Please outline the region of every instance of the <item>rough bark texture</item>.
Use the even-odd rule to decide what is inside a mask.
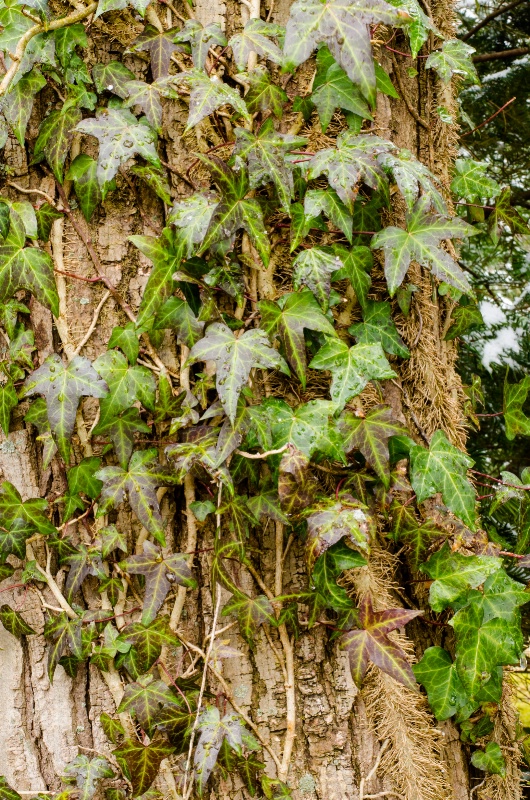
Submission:
[[[383,743],[386,747],[377,772],[363,787],[366,795],[395,791],[408,800],[464,800],[470,795],[466,756],[452,723],[435,726],[423,699],[374,671],[360,694],[353,684],[342,653],[330,642],[324,627],[302,633],[295,646],[297,728],[289,778],[295,800],[335,800],[358,797],[360,782],[371,772]],[[111,752],[98,718],[103,710],[113,714],[122,686],[114,674],[106,682],[95,668],[81,669],[74,681],[58,666],[53,686],[47,681],[45,642],[40,635],[22,644],[2,629],[0,633],[1,682],[0,771],[18,791],[59,789],[64,765],[80,752]],[[415,266],[411,280],[420,287],[411,319],[397,319],[412,355],[401,374],[402,391],[389,384],[386,399],[419,439],[441,427],[455,443],[463,444],[464,432],[460,411],[461,387],[454,368],[455,345],[443,342],[441,334],[447,310],[432,291],[431,278]],[[436,115],[436,105],[452,106],[449,89],[442,96],[431,71],[409,78],[405,61],[382,49],[379,58],[407,99],[407,104],[381,95],[373,130],[410,150],[446,182],[455,141]],[[112,193],[90,228],[78,217],[79,223],[91,236],[105,272],[133,306],[137,307],[151,264],[126,241],[131,233],[154,233],[162,222],[161,210],[152,194],[136,197],[125,180],[118,175],[118,191]],[[269,634],[278,647],[273,648],[262,631],[255,651],[251,652],[233,626],[225,636],[243,655],[223,663],[222,671],[240,707],[252,717],[263,736],[277,752],[285,734],[286,703],[285,682],[274,651],[280,647],[276,630]],[[0,442],[0,473],[20,490],[23,498],[64,491],[64,475],[56,464],[44,472],[40,463],[40,448],[33,431],[23,425],[20,411],[14,431]],[[193,152],[217,144],[207,124],[182,138],[186,110],[175,101],[167,105],[164,126],[167,133],[165,158],[172,168],[175,188],[184,196],[190,187],[179,178],[194,161]],[[63,310],[69,344],[78,345],[105,291],[101,286],[68,280]],[[179,629],[189,641],[200,643],[212,622],[212,599],[208,582],[210,553],[202,553],[195,562],[203,588],[188,594]],[[90,59],[112,60],[137,33],[140,27],[127,10],[110,15],[92,27]],[[394,560],[382,548],[378,564],[351,589],[358,595],[369,591],[382,606],[390,591],[393,605],[403,602]],[[62,260],[64,270],[91,278],[95,272],[85,246],[67,220],[55,261]],[[54,191],[53,180],[38,181],[23,150],[11,136],[4,154],[13,179],[22,186]],[[112,327],[125,319],[111,297],[105,303],[96,329],[82,352],[94,359],[104,348]],[[33,302],[32,317],[40,361],[61,344],[49,313]],[[198,0],[195,15],[202,22],[223,21],[228,29],[237,27],[240,17],[237,5]],[[184,549],[187,536],[179,491],[162,505],[174,541]],[[3,601],[23,605],[27,621],[39,632],[44,627],[40,598],[21,587]],[[301,551],[295,542],[285,563],[283,592],[295,591],[303,585],[305,568]],[[259,290],[264,297],[289,280],[279,246],[267,275],[259,277]],[[260,541],[260,573],[269,586],[274,585],[275,535],[271,528]],[[210,798],[237,800],[249,796],[239,779],[229,779],[211,791]],[[448,31],[452,23],[448,2],[435,2],[431,10],[437,26]],[[179,371],[176,345],[169,336],[161,355],[171,370]],[[506,789],[494,781],[492,798],[517,798],[517,788]],[[286,0],[275,3],[272,18],[283,23],[289,8]],[[142,76],[146,62],[128,55],[125,64]],[[96,607],[102,597],[88,587],[84,596],[88,607]],[[315,142],[324,139],[317,122],[303,131]],[[198,547],[209,548],[211,530],[201,526]],[[182,664],[182,649],[166,655],[172,668]],[[93,409],[87,400],[83,411],[87,427],[93,422]],[[158,782],[165,796],[176,796],[164,777]],[[42,596],[53,606],[53,594],[42,584]],[[32,122],[34,128],[46,109],[37,107]],[[362,399],[367,407],[374,402],[368,392]],[[122,512],[130,530],[138,526]],[[402,217],[394,204],[392,222]],[[417,115],[427,122],[428,131],[417,122]],[[355,306],[344,311],[355,320]],[[284,121],[287,128],[294,122],[293,114]],[[387,589],[380,589],[384,572]],[[17,583],[18,572],[9,582]]]

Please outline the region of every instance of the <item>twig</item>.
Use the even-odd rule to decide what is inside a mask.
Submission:
[[[466,41],[490,22],[498,16],[516,7],[526,0],[513,0],[513,2],[499,8],[489,14],[467,32],[467,33],[460,37],[462,41]]]
[[[470,135],[486,125],[496,117],[512,103],[517,99],[515,95],[493,114],[489,117],[482,123],[470,131],[466,132],[461,135],[461,138],[463,138]]]
[[[270,456],[282,453],[286,451],[289,446],[289,442],[280,448],[267,451],[263,453],[250,453],[236,449],[236,454],[249,459],[264,459]]]
[[[285,781],[288,775],[290,763],[296,735],[296,707],[294,653],[292,641],[289,637],[286,625],[284,623],[278,626],[278,630],[284,654],[285,664],[286,723],[286,732],[283,746],[282,763],[278,773],[279,779]],[[282,595],[283,587],[283,541],[284,527],[281,522],[276,522],[275,527],[276,531],[275,542],[276,557],[275,570],[275,590],[276,596]]]
[[[376,773],[379,767],[381,760],[383,754],[387,748],[390,744],[390,738],[383,741],[380,749],[373,767],[366,778],[361,778],[359,789],[359,800],[364,800],[365,796],[364,793],[364,789],[365,783],[368,783]],[[383,796],[381,795],[374,795],[377,796]]]
[[[511,58],[528,54],[530,51],[530,47],[522,47],[501,51],[497,51],[489,53],[481,54],[471,57],[474,63],[491,61],[492,60],[498,60]]]
[[[105,303],[111,295],[110,291],[107,289],[100,302],[96,308],[94,312],[93,318],[89,327],[85,335],[82,340],[75,349],[74,354],[78,355],[82,349],[86,344],[90,338],[96,327],[99,317],[101,311]]]
[[[419,124],[428,131],[430,130],[427,122],[421,118],[417,111],[412,106],[406,94],[399,72],[397,61],[394,55],[392,55],[392,61],[394,68],[394,73],[402,99],[411,115],[416,121]]]
[[[485,785],[487,779],[485,777],[481,782],[471,789],[469,795],[469,800],[472,800],[472,795]]]
[[[6,184],[14,188],[18,191],[25,194],[36,194],[42,196],[47,200],[50,205],[55,206],[56,204],[54,199],[52,199],[50,195],[45,192],[41,190],[35,189],[26,189],[20,186],[16,183],[12,181],[8,181]]]

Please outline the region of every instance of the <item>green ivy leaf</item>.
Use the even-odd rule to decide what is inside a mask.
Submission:
[[[304,200],[304,212],[308,219],[318,217],[323,212],[331,221],[335,227],[342,231],[351,244],[352,238],[352,233],[353,221],[351,216],[346,207],[342,202],[335,191],[331,189],[313,189],[307,191]]]
[[[80,398],[84,395],[103,399],[108,393],[108,386],[99,376],[88,359],[77,355],[66,367],[58,354],[53,354],[45,360],[44,364],[32,373],[25,381],[22,392],[23,397],[39,394],[45,397],[50,428],[63,459],[68,463],[71,449],[71,438],[74,430],[76,415]]]
[[[190,109],[186,129],[189,130],[214,111],[225,105],[230,105],[236,113],[249,121],[250,117],[245,101],[241,97],[238,91],[217,79],[210,78],[205,72],[195,69],[171,77],[171,84],[178,85],[185,83],[190,87]]]
[[[417,0],[389,0],[390,3],[397,8],[401,9],[409,15],[410,19],[405,20],[402,24],[408,36],[413,60],[415,59],[423,44],[427,41],[430,31],[443,38],[443,36],[434,24],[429,16],[425,14]]]
[[[406,428],[401,422],[396,422],[392,410],[389,406],[379,405],[368,411],[364,417],[360,417],[347,410],[342,413],[339,419],[338,428],[343,437],[345,453],[349,453],[355,450],[359,450],[387,488],[390,482],[389,455],[388,439],[393,436],[408,433]]]
[[[98,93],[101,94],[105,91],[109,91],[123,99],[127,98],[127,92],[125,87],[128,82],[135,79],[134,73],[130,70],[120,61],[112,61],[106,64],[96,64],[92,69],[92,76]]]
[[[216,385],[221,404],[233,425],[235,419],[239,394],[248,381],[251,369],[255,368],[268,369],[279,369],[289,375],[287,366],[279,353],[272,348],[265,332],[259,329],[249,329],[236,338],[233,332],[223,323],[213,323],[206,330],[205,337],[197,342],[191,350],[187,363],[212,360],[216,362]]]
[[[457,672],[456,667],[447,651],[440,647],[428,647],[419,663],[412,665],[412,669],[417,681],[425,687],[432,712],[438,720],[445,720],[452,716],[468,703],[469,699]]]
[[[59,211],[53,206],[46,202],[36,210],[37,230],[37,235],[38,239],[44,242],[48,242],[51,231],[51,228],[54,221],[63,217],[63,213]]]
[[[434,581],[430,588],[429,602],[432,608],[438,612],[453,604],[470,588],[475,588],[483,583],[486,579],[500,568],[502,564],[502,559],[490,556],[466,556],[456,552],[452,552],[447,541],[438,552],[433,554],[427,562],[422,565],[422,570]]]
[[[153,25],[148,24],[140,35],[131,45],[130,50],[134,52],[143,51],[149,51],[152,76],[155,81],[169,74],[169,68],[171,57],[175,51],[183,49],[175,42],[176,35],[180,32],[178,28],[174,28],[161,32],[156,29]]]
[[[117,326],[113,328],[108,344],[108,349],[119,347],[126,356],[130,364],[134,365],[137,360],[139,352],[139,346],[138,331],[135,323],[131,322],[125,325],[125,327]]]
[[[130,410],[134,402],[139,400],[146,409],[154,410],[156,385],[154,377],[150,370],[142,366],[130,366],[124,355],[116,350],[108,350],[93,362],[93,367],[105,382],[108,388],[108,393],[102,400],[100,404],[100,416],[98,424],[94,430],[96,434],[102,433],[110,421],[124,410]]]
[[[196,20],[190,19],[185,22],[184,28],[174,37],[174,42],[188,42],[191,46],[192,59],[195,67],[200,70],[204,70],[210,48],[217,46],[223,47],[227,45],[227,40],[218,22],[211,23],[204,26]]]
[[[331,286],[331,275],[343,266],[339,256],[335,256],[320,247],[312,247],[299,253],[293,263],[293,283],[296,291],[303,285],[307,286],[314,294],[324,311],[328,309]]]
[[[360,344],[380,343],[386,353],[406,358],[410,357],[410,352],[399,335],[391,315],[391,308],[390,303],[383,301],[376,301],[366,300],[363,309],[363,322],[353,325],[347,331],[356,338]]]
[[[24,635],[36,634],[36,631],[27,623],[25,621],[22,616],[8,605],[2,605],[0,608],[0,621],[6,630],[18,638]]]
[[[327,457],[344,463],[345,459],[341,439],[332,420],[333,415],[336,410],[336,405],[332,402],[321,400],[313,400],[299,406],[295,409],[291,408],[285,401],[278,399],[270,399],[263,402],[260,410],[265,413],[265,421],[270,425],[272,433],[272,444],[276,449],[290,443],[310,458],[317,453],[322,457]]]
[[[259,111],[266,111],[271,110],[274,115],[279,119],[281,119],[285,105],[288,99],[284,90],[271,81],[269,73],[264,66],[259,65],[248,73],[249,90],[245,96],[245,101],[249,112],[253,114]]]
[[[309,365],[309,368],[327,370],[331,372],[332,378],[330,393],[337,410],[342,409],[350,399],[360,394],[371,380],[384,380],[394,378],[397,374],[391,369],[380,344],[358,344],[349,348],[345,342],[338,338],[327,340],[326,344],[319,350]]]
[[[504,386],[504,394],[503,409],[505,424],[505,430],[506,438],[511,441],[518,435],[530,435],[530,419],[522,410],[530,390],[530,376],[525,376],[518,384],[509,384],[506,379]]]
[[[66,778],[69,782],[75,782],[79,791],[79,795],[80,800],[91,800],[98,788],[98,784],[101,779],[115,777],[114,773],[107,760],[101,756],[97,756],[91,759],[84,755],[79,755],[65,766],[64,770]]]
[[[9,435],[9,429],[12,410],[18,406],[18,399],[13,381],[8,378],[4,385],[0,386],[0,425],[6,437]]]
[[[190,588],[194,588],[196,584],[188,564],[188,556],[180,553],[174,554],[164,557],[159,549],[151,543],[146,541],[143,548],[143,554],[130,556],[120,563],[120,568],[131,574],[139,574],[145,576],[145,592],[142,616],[142,622],[145,627],[152,623],[172,586],[176,584]]]
[[[308,59],[319,42],[327,44],[333,56],[354,84],[358,85],[362,93],[373,107],[375,103],[376,89],[375,76],[368,25],[374,23],[396,24],[400,18],[398,12],[382,0],[329,0],[323,4],[318,0],[295,0],[290,9],[290,15],[287,23],[284,48],[286,67],[292,69]]]
[[[89,223],[95,210],[102,200],[102,193],[97,176],[97,170],[98,162],[90,156],[83,154],[79,154],[72,162],[67,173],[66,178],[73,181],[76,195],[83,215]]]
[[[490,214],[488,218],[488,230],[490,237],[495,245],[498,244],[502,230],[502,226],[507,226],[510,231],[515,235],[526,237],[530,234],[530,229],[527,222],[511,204],[510,197],[511,190],[510,187],[504,187],[500,193],[496,201],[494,209]]]
[[[332,324],[322,312],[312,293],[308,290],[297,293],[290,293],[282,296],[278,302],[270,300],[264,300],[259,303],[262,327],[269,336],[279,336],[287,362],[305,388],[307,363],[304,329],[318,331],[329,336],[335,336],[335,331]]]
[[[276,625],[276,618],[274,614],[274,610],[270,601],[265,595],[260,595],[254,598],[239,593],[230,600],[223,608],[222,615],[236,614],[238,621],[241,634],[251,649],[255,649],[255,637],[260,626],[266,622],[274,626]]]
[[[200,735],[194,755],[194,762],[195,778],[199,795],[202,796],[207,782],[216,763],[222,743],[226,739],[229,747],[235,751],[237,755],[242,755],[242,736],[243,728],[240,717],[236,714],[232,713],[225,714],[222,718],[218,709],[214,706],[208,706],[202,713],[199,719],[198,728]]]
[[[476,85],[479,81],[476,69],[470,57],[475,52],[475,48],[458,39],[451,39],[444,42],[440,50],[434,51],[429,54],[425,64],[426,68],[434,68],[438,74],[443,83],[448,84],[454,74],[459,75]]]
[[[339,252],[343,265],[338,271],[333,274],[333,281],[341,280],[345,278],[349,280],[355,293],[357,299],[362,308],[366,307],[368,294],[371,284],[371,278],[369,274],[373,264],[373,257],[369,248],[365,246],[355,246],[350,251],[344,250],[341,248]]]
[[[369,107],[358,89],[351,81],[344,70],[337,63],[332,63],[328,68],[322,81],[314,82],[311,100],[317,108],[323,132],[326,131],[337,108],[356,114],[364,119],[372,120]]]
[[[344,634],[341,638],[341,647],[348,651],[352,676],[356,684],[360,687],[370,661],[401,684],[413,690],[418,690],[415,678],[405,652],[387,635],[392,631],[405,626],[411,620],[424,611],[409,611],[399,608],[390,609],[380,612],[374,611],[369,595],[365,593],[359,607],[359,627]]]
[[[477,750],[471,756],[471,763],[477,768],[491,774],[497,774],[504,778],[506,777],[506,763],[500,747],[498,743],[492,741],[487,744],[484,750]]]
[[[46,84],[46,78],[35,68],[23,76],[11,89],[7,94],[2,105],[2,110],[5,117],[16,137],[21,147],[24,147],[24,141],[26,129],[30,118],[34,103],[35,96]]]
[[[126,84],[127,97],[124,103],[124,107],[130,108],[135,107],[140,109],[153,129],[160,135],[162,126],[162,107],[160,96],[159,88],[156,83],[148,84],[144,81],[138,80],[132,80]]]
[[[160,765],[163,759],[168,757],[176,750],[162,735],[156,732],[149,745],[144,745],[137,741],[127,740],[113,752],[121,767],[125,767],[131,782],[134,798],[139,797],[147,792],[158,774]]]
[[[463,198],[471,203],[478,202],[483,199],[490,199],[495,197],[500,194],[501,188],[498,183],[487,175],[487,165],[483,162],[478,162],[471,159],[457,159],[455,162],[455,172],[451,184],[451,191],[458,197]]]
[[[153,327],[154,330],[172,329],[176,332],[178,341],[190,348],[200,340],[203,335],[204,323],[197,318],[188,302],[177,297],[170,297],[157,313]]]
[[[317,559],[333,545],[345,538],[356,548],[365,552],[369,551],[370,541],[375,532],[375,523],[366,506],[360,503],[347,494],[338,502],[329,502],[307,518],[308,537],[306,547],[306,556],[310,574]]]
[[[430,197],[426,194],[420,198],[407,218],[407,230],[390,226],[376,234],[372,240],[372,249],[384,249],[385,263],[385,274],[391,298],[403,281],[412,261],[416,261],[422,266],[431,270],[435,277],[448,283],[466,294],[471,292],[471,287],[463,271],[447,252],[438,246],[441,240],[477,234],[477,230],[458,218],[450,219],[446,217],[430,215],[428,211],[430,204]]]
[[[438,213],[447,214],[447,206],[436,184],[436,180],[428,168],[419,161],[406,149],[401,149],[397,151],[382,152],[377,159],[381,167],[391,174],[406,202],[408,210],[411,211],[420,194],[420,188],[429,197],[432,204]]]
[[[122,700],[118,708],[117,713],[133,711],[136,718],[141,727],[150,735],[154,730],[156,723],[156,716],[162,706],[174,704],[176,700],[175,695],[170,687],[160,680],[154,680],[151,675],[141,677],[137,682],[130,683],[125,686]]]
[[[171,188],[164,172],[150,165],[142,166],[134,165],[129,170],[130,173],[137,176],[146,183],[157,196],[167,205],[171,205]]]
[[[228,44],[232,49],[233,55],[237,66],[240,72],[246,68],[249,56],[253,52],[272,61],[277,64],[281,64],[283,59],[282,53],[279,47],[266,37],[277,35],[278,30],[278,26],[264,21],[260,19],[250,19],[246,24],[242,32],[231,37]]]
[[[459,305],[453,309],[451,317],[451,324],[444,338],[447,341],[453,340],[472,330],[483,327],[485,324],[479,307],[472,301],[465,305]]]
[[[322,602],[328,607],[338,612],[351,610],[353,603],[345,589],[337,584],[337,579],[343,570],[357,568],[366,564],[366,559],[358,552],[351,549],[342,539],[324,552],[315,562],[311,578],[316,590],[321,597]]]
[[[81,111],[75,105],[71,105],[67,101],[61,110],[53,110],[49,115],[45,117],[39,128],[39,133],[34,147],[33,164],[45,157],[53,171],[57,180],[62,184],[63,178],[63,168],[70,146],[74,130],[82,117]]]
[[[134,662],[138,675],[144,675],[153,665],[161,655],[162,647],[175,647],[178,643],[176,636],[169,628],[169,617],[157,617],[150,623],[134,622],[125,627],[120,634],[120,638],[125,642],[131,645],[131,654],[134,658]],[[128,670],[130,666],[129,660],[125,660]]]
[[[8,784],[6,779],[4,776],[0,776],[0,800],[22,800],[21,796]]]

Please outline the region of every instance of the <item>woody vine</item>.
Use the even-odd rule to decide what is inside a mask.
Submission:
[[[55,187],[50,193],[22,187],[4,173],[6,191],[0,196],[0,316],[7,348],[1,366],[0,425],[8,438],[13,411],[23,402],[24,422],[38,429],[43,469],[59,463],[67,488],[61,497],[24,499],[9,481],[0,490],[0,578],[36,594],[45,609],[49,680],[60,666],[73,676],[83,661],[98,667],[116,703],[116,714],[100,716],[113,756],[82,752],[67,766],[64,778],[86,800],[103,784],[108,800],[148,795],[160,774],[174,797],[203,795],[218,774],[238,773],[252,796],[291,797],[290,769],[297,728],[294,650],[301,629],[325,626],[331,644],[347,652],[353,681],[361,689],[367,669],[377,668],[411,691],[425,692],[436,720],[453,719],[472,748],[471,763],[485,775],[505,776],[505,758],[492,732],[507,673],[524,658],[520,611],[530,596],[507,572],[508,564],[529,558],[528,474],[492,476],[474,474],[472,461],[442,429],[428,434],[416,419],[399,372],[417,341],[407,345],[397,329],[415,313],[417,287],[406,276],[414,263],[432,275],[432,292],[447,304],[443,337],[451,342],[475,324],[479,314],[470,285],[450,243],[487,229],[494,241],[506,228],[520,235],[528,232],[503,189],[469,158],[457,161],[450,190],[425,165],[374,131],[377,93],[403,100],[420,127],[429,127],[373,55],[399,31],[443,87],[458,79],[477,80],[468,44],[444,37],[416,0],[295,0],[286,28],[265,20],[251,2],[245,28],[227,40],[220,26],[183,18],[166,29],[153,7],[140,0],[130,3],[147,24],[128,49],[148,60],[150,81],[140,80],[121,60],[86,67],[87,25],[126,5],[126,0],[102,0],[58,16],[41,0],[1,7],[0,146],[11,132]],[[118,177],[134,190],[141,182],[158,197],[163,224],[154,236],[132,235],[129,241],[153,264],[137,310],[106,273],[85,226],[117,188]],[[251,650],[262,634],[275,654],[285,684],[285,732],[279,749],[260,730],[260,721],[241,708],[222,673],[222,659],[238,657],[219,637],[236,623]],[[428,586],[420,607],[376,609],[360,578],[382,538],[400,554],[414,582]],[[189,194],[175,199],[158,137],[164,130],[164,108],[169,102],[187,105],[187,132],[198,129],[213,141],[180,176]],[[211,532],[212,618],[202,646],[187,640],[179,627],[187,593],[199,588],[199,532]],[[514,498],[519,502],[518,537],[513,554],[481,530],[476,485],[486,481],[489,513]],[[81,340],[73,342],[65,311],[66,285],[79,280],[103,283],[105,291]],[[52,312],[61,346],[38,367],[28,305],[30,295]],[[449,628],[447,646],[429,646],[415,664],[393,632],[413,624]],[[505,385],[505,425],[508,438],[530,431],[523,409],[530,383]],[[61,256],[65,219],[79,235],[95,276],[87,279],[66,270]],[[91,362],[83,352],[110,297],[124,318],[112,331],[106,351]],[[177,553],[161,511],[162,498],[173,494],[185,504],[186,547]],[[283,566],[294,541],[305,542],[305,587],[286,592]],[[341,130],[328,146],[311,151],[303,127],[316,116],[323,134],[340,118]],[[4,603],[0,620],[14,637],[36,635],[20,609]],[[26,138],[35,97],[49,91],[52,105],[33,142]],[[263,530],[274,530],[275,568],[272,580],[260,571],[259,547]],[[167,367],[160,351],[168,330],[179,345],[180,370]],[[136,538],[120,526],[116,513],[127,502],[142,528]],[[287,96],[288,83],[310,65],[314,75],[304,94]],[[468,423],[477,422],[480,386],[466,387]],[[288,273],[275,283],[275,249],[291,253]],[[97,581],[100,607],[85,607],[83,582]],[[389,383],[400,391],[407,414],[398,415],[384,392]],[[177,672],[167,658],[178,644],[187,656]],[[494,202],[487,223],[465,210]],[[392,206],[404,210],[402,226],[386,224]],[[12,800],[21,796],[3,780],[0,797]],[[343,325],[343,309],[356,306],[353,324]],[[282,122],[286,107],[298,114],[288,129]],[[451,125],[450,110],[438,107],[441,123]],[[208,690],[210,676],[222,687],[217,697]],[[309,377],[320,388],[308,396]]]

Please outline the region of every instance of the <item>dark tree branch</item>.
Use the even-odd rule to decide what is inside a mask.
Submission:
[[[475,55],[471,58],[474,63],[485,62],[495,60],[502,60],[524,55],[530,53],[530,47],[522,47],[501,51]]]
[[[467,32],[464,36],[460,37],[463,41],[466,41],[485,26],[491,21],[500,15],[522,4],[526,0],[513,0],[513,2],[503,6],[492,12],[485,17],[476,25]]]

